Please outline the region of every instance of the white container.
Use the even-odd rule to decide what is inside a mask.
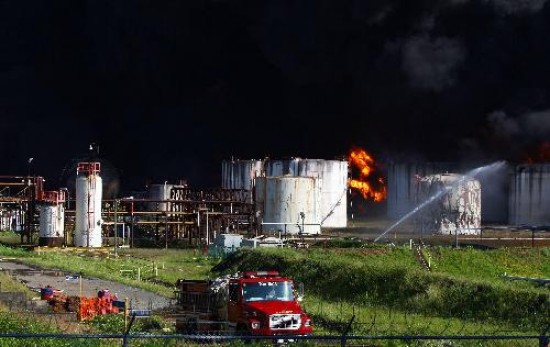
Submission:
[[[76,212],[75,236],[74,243],[76,247],[102,247],[102,231],[101,226],[102,222],[101,215],[102,187],[102,180],[99,174],[99,162],[96,169],[87,169],[87,167],[78,172],[76,180]],[[87,164],[96,164],[94,163],[84,163]]]
[[[534,164],[530,165],[518,165],[511,176],[510,189],[509,212],[510,219],[509,223],[515,225],[527,224],[530,225],[550,225],[550,164]]]
[[[322,227],[333,228],[347,227],[347,201],[349,166],[348,162],[344,160],[334,160],[312,159],[293,158],[284,160],[266,160],[264,167],[266,177],[276,177],[286,175],[298,177],[309,177],[319,179],[321,193],[320,200],[320,209],[319,214]]]
[[[260,177],[256,179],[255,193],[256,197],[256,208],[260,213],[260,218],[262,222],[262,231],[277,232],[284,234],[320,234],[320,198],[321,194],[320,183],[320,179],[308,177],[281,176],[279,177]]]
[[[393,219],[399,219],[411,211],[416,207],[417,199],[417,182],[419,178],[442,172],[454,171],[454,165],[447,163],[398,163],[390,162],[385,164],[387,168],[387,216]]]
[[[64,238],[64,208],[63,204],[43,204],[40,209],[39,228],[39,236],[42,238]]]
[[[454,234],[480,234],[481,230],[481,187],[479,181],[471,177],[455,174],[448,173],[444,174],[436,174],[420,178],[418,184],[417,205],[436,197],[433,202],[425,206],[421,211],[418,220],[420,224],[421,231],[427,233]]]

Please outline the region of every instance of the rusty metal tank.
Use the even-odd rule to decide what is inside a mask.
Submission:
[[[322,227],[331,228],[339,228],[347,226],[347,213],[349,164],[347,160],[328,160],[320,159],[292,158],[291,159],[275,160],[268,159],[264,162],[265,177],[279,177],[285,175],[299,177],[309,177],[319,179],[318,184],[320,184],[320,220]]]
[[[320,206],[321,189],[320,184],[320,179],[311,177],[298,177],[287,175],[288,176],[266,177],[256,177],[255,194],[256,198],[255,202],[257,211],[259,211],[263,231],[270,232],[277,232],[283,234],[320,234],[321,221]]]
[[[441,174],[435,174],[418,178],[417,187],[417,205],[436,197],[433,201],[427,205],[421,212],[417,219],[421,233],[434,233],[455,235],[456,234],[480,234],[481,230],[481,186],[479,181],[472,177],[451,173],[445,173]]]

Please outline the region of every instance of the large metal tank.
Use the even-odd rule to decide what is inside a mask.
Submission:
[[[168,211],[170,208],[170,203],[164,202],[158,202],[164,200],[170,200],[170,195],[171,189],[175,186],[172,184],[165,183],[163,184],[151,184],[148,188],[147,196],[149,200],[153,200],[149,204],[149,209],[153,211]]]
[[[529,165],[517,165],[511,176],[510,189],[509,212],[510,218],[509,223],[515,225],[525,224],[532,225],[550,225],[550,164],[533,164]]]
[[[99,175],[100,169],[100,162],[80,162],[77,168],[76,187],[76,208],[75,235],[74,244],[78,247],[102,247],[101,223],[102,180]]]
[[[416,163],[404,162],[400,163],[392,162],[384,164],[387,168],[387,216],[393,219],[398,219],[410,212],[416,207],[417,201],[417,178],[424,177],[433,174],[444,172],[455,171],[456,164],[449,163]]]
[[[263,160],[233,160],[227,160],[222,162],[222,189],[243,189],[252,191],[254,186],[254,179],[257,177],[264,176],[263,169]]]
[[[419,224],[420,232],[428,234],[432,233],[449,234],[453,235],[458,234],[480,234],[481,230],[481,187],[479,181],[472,177],[456,174],[447,173],[443,174],[436,174],[419,178],[417,186],[417,206],[421,206],[425,204],[420,211],[418,220]]]
[[[39,245],[44,246],[61,246],[64,242],[64,208],[63,204],[49,203],[41,204],[40,210],[39,227]]]
[[[283,234],[320,234],[321,215],[320,212],[320,198],[321,194],[320,179],[309,177],[279,176],[277,177],[260,177],[256,178],[255,192],[256,200],[256,208],[259,212],[263,231],[279,232]]]
[[[348,185],[349,165],[346,160],[334,160],[312,159],[293,158],[282,160],[266,160],[264,164],[265,174],[266,177],[276,177],[287,175],[298,177],[309,177],[318,179],[321,193],[320,200],[320,221],[323,227],[330,228],[339,228],[347,226],[347,197]]]

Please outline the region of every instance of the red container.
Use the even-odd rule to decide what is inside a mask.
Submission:
[[[44,300],[48,300],[52,299],[54,291],[53,292],[53,288],[49,288],[47,287],[41,289],[41,299]]]

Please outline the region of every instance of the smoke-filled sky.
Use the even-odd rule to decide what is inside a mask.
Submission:
[[[328,159],[346,155],[353,144],[365,148],[377,158],[420,158],[428,160],[520,160],[550,138],[550,5],[547,0],[375,0],[323,1],[250,0],[170,1],[106,0],[26,1],[10,0],[0,3],[1,42],[0,77],[0,175],[27,174],[29,157],[33,157],[32,171],[44,176],[52,189],[62,185],[62,171],[76,158],[85,157],[90,143],[98,143],[101,157],[115,166],[124,189],[142,189],[148,179],[157,182],[186,178],[192,186],[218,186],[222,160],[234,157],[242,159],[297,157]]]

